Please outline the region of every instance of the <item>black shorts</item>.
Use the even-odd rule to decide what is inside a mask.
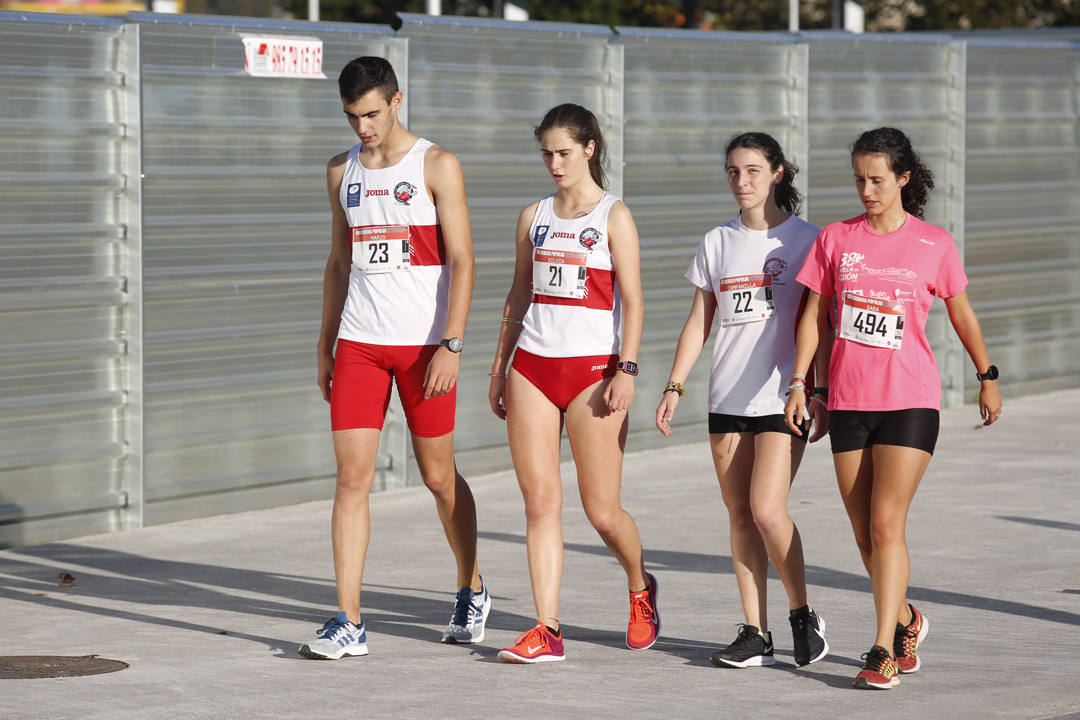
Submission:
[[[926,408],[915,408],[890,411],[860,411],[838,410],[830,411],[830,438],[833,454],[837,453],[863,449],[876,444],[912,447],[933,454],[939,431],[939,410]]]
[[[786,424],[784,415],[780,414],[761,416],[740,416],[714,413],[710,412],[708,418],[709,434],[719,434],[749,432],[756,434],[767,432],[776,432],[790,435],[796,439],[806,442],[809,423],[805,419],[800,428],[804,434],[800,436],[793,434]]]

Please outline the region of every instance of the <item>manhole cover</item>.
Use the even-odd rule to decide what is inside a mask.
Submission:
[[[124,662],[91,655],[85,656],[0,656],[0,679],[26,679],[83,676],[114,672],[127,668],[128,664]]]

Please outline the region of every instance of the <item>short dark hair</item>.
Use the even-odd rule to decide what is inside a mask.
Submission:
[[[347,103],[354,102],[373,90],[380,90],[386,102],[390,102],[399,89],[397,78],[392,65],[381,57],[363,56],[350,61],[342,70],[338,77],[339,91],[342,99]]]

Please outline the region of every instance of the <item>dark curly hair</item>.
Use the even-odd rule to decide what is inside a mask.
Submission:
[[[897,176],[910,173],[908,181],[901,189],[901,200],[904,210],[923,220],[923,210],[928,200],[930,190],[935,187],[932,173],[913,148],[909,138],[899,129],[888,127],[881,127],[862,132],[852,147],[851,156],[875,154],[885,155],[890,168]]]
[[[726,146],[725,158],[735,149],[747,149],[759,151],[767,161],[774,172],[783,166],[783,176],[775,188],[774,197],[777,207],[795,215],[801,208],[802,196],[793,185],[793,180],[799,169],[794,163],[786,159],[778,141],[768,134],[761,132],[748,132],[733,136]]]
[[[592,179],[602,188],[606,188],[606,176],[602,166],[605,159],[606,147],[599,123],[595,115],[584,107],[576,104],[566,103],[552,108],[547,112],[539,125],[534,128],[534,136],[538,142],[541,138],[542,134],[554,128],[565,129],[572,139],[584,147],[591,141],[595,142],[593,154],[589,161],[589,168]]]

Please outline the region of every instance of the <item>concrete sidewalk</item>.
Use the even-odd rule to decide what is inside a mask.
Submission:
[[[329,543],[330,501],[212,518],[0,552],[0,655],[98,655],[131,663],[128,669],[110,674],[62,679],[0,680],[0,718],[125,718],[732,717],[1080,718],[1080,686],[1076,661],[1080,635],[1080,499],[1076,424],[1080,391],[1007,399],[1004,417],[991,429],[977,429],[977,408],[945,410],[937,453],[913,505],[908,530],[912,569],[910,597],[931,620],[921,670],[887,693],[848,689],[875,632],[872,595],[835,487],[827,441],[809,448],[789,504],[805,543],[811,601],[827,621],[831,655],[813,666],[794,668],[783,588],[773,579],[769,604],[779,664],[771,669],[723,670],[708,665],[708,653],[733,639],[742,616],[729,558],[727,520],[705,442],[627,455],[623,498],[645,538],[647,564],[661,583],[662,637],[653,650],[637,653],[624,647],[627,602],[624,575],[584,518],[573,482],[566,482],[564,522],[567,554],[561,606],[568,661],[539,667],[498,664],[494,655],[535,622],[525,557],[522,501],[512,472],[470,479],[479,509],[481,566],[494,598],[485,643],[477,646],[445,646],[437,641],[452,608],[455,572],[427,490],[411,489],[374,496],[374,530],[364,594],[370,656],[333,662],[304,661],[295,651],[333,612],[335,599]],[[57,586],[60,571],[74,575],[74,587]],[[652,412],[643,400],[634,412]]]

